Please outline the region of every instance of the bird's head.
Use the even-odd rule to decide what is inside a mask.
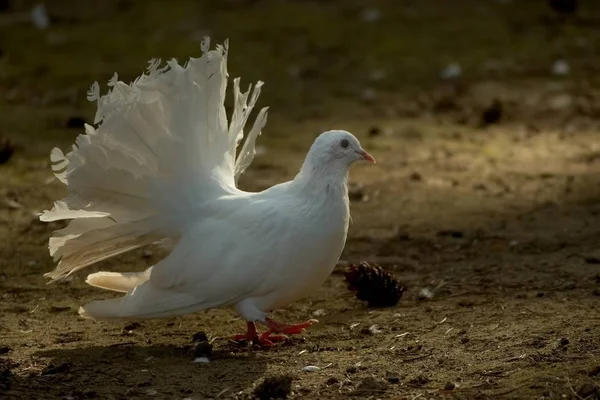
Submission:
[[[346,171],[354,162],[364,160],[375,164],[375,159],[369,153],[364,150],[356,137],[347,131],[335,130],[321,133],[314,142],[308,154],[303,168],[308,167],[315,169],[334,170],[332,169]]]

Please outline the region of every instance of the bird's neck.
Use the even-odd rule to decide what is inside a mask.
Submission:
[[[300,171],[294,180],[295,184],[303,191],[309,193],[313,191],[327,194],[331,196],[338,195],[344,197],[348,197],[348,190],[347,186],[348,176],[348,166],[341,163],[317,163],[305,162]]]

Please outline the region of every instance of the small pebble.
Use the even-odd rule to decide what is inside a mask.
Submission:
[[[371,137],[379,136],[381,134],[381,130],[380,128],[376,126],[371,126],[373,127],[369,128],[368,135]]]
[[[597,386],[591,383],[584,383],[577,391],[577,395],[581,398],[587,398],[597,394],[598,390]]]
[[[596,365],[588,372],[588,376],[596,376],[600,374],[600,365]]]
[[[388,375],[386,378],[388,382],[394,384],[398,384],[400,381],[400,377],[396,375]]]
[[[138,322],[131,322],[123,327],[123,330],[130,331],[137,329],[141,327],[141,324]]]
[[[192,338],[192,341],[195,342],[207,342],[209,341],[208,337],[206,333],[202,331],[195,333]]]
[[[195,346],[194,353],[194,357],[197,358],[210,357],[212,354],[212,349],[213,351],[212,344],[211,344],[207,342],[200,342]]]
[[[348,194],[351,201],[365,201],[364,185],[360,183],[351,183],[348,188]]]
[[[451,382],[447,382],[445,385],[444,389],[450,391],[455,389],[456,387],[456,385],[455,384]]]
[[[337,384],[340,382],[338,378],[334,377],[331,377],[327,379],[326,384],[329,386]]]

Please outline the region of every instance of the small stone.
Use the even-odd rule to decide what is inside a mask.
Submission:
[[[376,126],[372,126],[368,131],[368,135],[371,137],[379,136],[381,133],[382,132],[380,128]]]
[[[368,335],[374,335],[382,332],[382,330],[377,327],[379,326],[375,325],[371,325],[370,327],[361,329],[361,334]]]
[[[337,384],[340,382],[338,378],[334,377],[331,377],[327,379],[326,384],[329,386]]]
[[[400,377],[397,375],[395,375],[391,374],[386,377],[386,380],[390,383],[394,384],[398,384],[400,381]]]
[[[213,345],[207,342],[198,342],[194,349],[194,358],[201,358],[205,357],[206,358],[210,357],[212,355]]]
[[[416,386],[423,386],[429,383],[430,382],[429,378],[426,377],[422,375],[420,375],[414,378],[409,381],[410,384]]]
[[[577,391],[577,395],[581,398],[587,398],[593,396],[597,394],[598,390],[597,386],[591,383],[584,383]]]
[[[381,394],[388,390],[388,384],[385,382],[372,377],[368,377],[363,380],[359,386],[354,392],[355,395],[368,396],[376,396],[377,394]]]
[[[124,326],[123,330],[127,331],[131,331],[137,329],[141,327],[141,324],[138,322],[132,322]]]
[[[467,337],[461,337],[460,340],[461,343],[465,344],[469,342],[471,340]]]
[[[59,365],[55,367],[55,366],[51,364],[46,367],[42,372],[41,375],[50,375],[69,372],[71,368],[71,363],[65,362],[64,362]]]
[[[209,340],[207,335],[204,331],[200,331],[200,332],[195,333],[192,338],[192,341],[195,342],[208,342]]]
[[[596,365],[588,372],[588,376],[596,376],[600,374],[600,365]]]
[[[13,155],[15,150],[15,149],[11,142],[7,140],[0,140],[0,165],[3,164],[7,163]]]
[[[348,188],[348,194],[351,201],[362,201],[365,199],[364,186],[363,184],[359,183],[351,183]]]
[[[481,121],[482,125],[490,125],[499,122],[502,117],[503,111],[502,104],[499,100],[495,99],[492,104],[483,110],[481,117]]]
[[[455,389],[456,387],[456,385],[452,382],[447,382],[445,385],[444,389],[450,391]]]
[[[456,230],[442,230],[438,232],[438,236],[448,237],[457,238],[462,238],[465,236],[463,232]]]
[[[414,172],[410,174],[409,178],[413,181],[422,181],[422,179],[423,179],[421,174],[417,172]]]
[[[358,370],[359,369],[355,366],[351,366],[346,369],[346,373],[351,374],[353,374],[357,372]]]
[[[280,375],[280,376],[271,377],[265,378],[263,382],[258,385],[254,390],[252,394],[252,398],[257,398],[261,400],[280,399],[285,399],[291,394],[291,386],[293,379],[291,376]]]

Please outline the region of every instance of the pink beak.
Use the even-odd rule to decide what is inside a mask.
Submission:
[[[375,158],[367,152],[363,150],[364,151],[356,152],[361,155],[363,159],[371,163],[375,164],[376,162]]]

